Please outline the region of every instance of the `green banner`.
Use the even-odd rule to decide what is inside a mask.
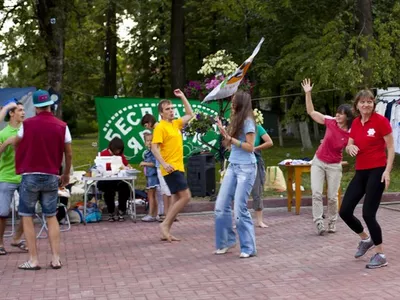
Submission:
[[[160,119],[157,107],[160,99],[130,98],[96,97],[95,100],[97,114],[99,133],[98,137],[99,139],[98,143],[99,151],[107,148],[109,141],[115,137],[119,137],[124,141],[125,145],[124,155],[125,154],[130,163],[140,163],[142,160],[142,155],[145,149],[143,138],[143,134],[146,129],[140,125],[141,118],[147,113],[154,115],[156,119]],[[197,152],[202,149],[210,150],[210,148],[201,143],[198,135],[190,137],[183,135],[184,143],[184,154],[185,158],[189,157],[192,153]],[[204,104],[197,100],[189,100],[193,110],[202,112],[209,115],[217,116],[220,110],[218,102],[212,102]],[[202,137],[210,145],[218,147],[218,143],[219,133],[216,125],[214,125],[212,130]],[[176,117],[178,118],[184,115],[184,107],[180,99],[171,99],[172,103],[174,104]]]

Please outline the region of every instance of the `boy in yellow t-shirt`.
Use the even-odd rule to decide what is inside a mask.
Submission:
[[[184,174],[183,149],[183,140],[181,130],[189,121],[193,116],[193,111],[187,99],[181,90],[177,89],[174,92],[175,96],[181,99],[185,109],[185,115],[181,118],[175,119],[174,109],[171,101],[165,99],[160,101],[158,105],[158,110],[162,119],[155,128],[153,133],[152,148],[153,154],[160,163],[161,172],[170,190],[171,194],[175,197],[176,201],[169,209],[165,219],[160,225],[161,232],[163,240],[172,241],[180,240],[169,233],[173,222],[178,214],[190,200],[191,194]]]

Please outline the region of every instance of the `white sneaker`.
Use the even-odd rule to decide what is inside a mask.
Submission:
[[[256,256],[256,254],[250,254],[242,252],[239,257],[242,258],[248,258]]]
[[[214,254],[219,255],[226,254],[230,249],[235,247],[237,245],[235,244],[233,245],[228,247],[217,249],[214,253]]]
[[[148,215],[144,216],[141,220],[141,221],[146,222],[155,222],[156,220],[156,218],[151,216],[152,215]]]
[[[328,233],[336,233],[336,224],[334,223],[329,223],[328,226]]]

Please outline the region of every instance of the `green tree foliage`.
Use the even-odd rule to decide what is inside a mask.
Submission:
[[[306,0],[202,0],[184,0],[186,81],[204,79],[196,72],[201,68],[203,57],[222,49],[231,54],[238,65],[248,56],[263,35],[266,39],[248,74],[252,82],[256,83],[253,95],[254,98],[301,93],[300,82],[304,77],[311,77],[315,85],[313,98],[317,109],[332,109],[340,102],[350,100],[352,95],[367,82],[372,87],[400,86],[400,2],[395,0],[377,0],[372,3],[373,36],[369,38],[360,34],[357,6],[362,2],[329,0],[314,1]],[[129,33],[129,38],[117,36],[117,50],[116,89],[118,95],[152,97],[171,97],[171,64],[171,1],[164,0],[129,1],[125,0],[72,0],[70,4],[65,33],[65,49],[62,93],[67,114],[72,118],[93,121],[95,117],[93,95],[103,95],[107,8],[111,1],[116,4],[116,27],[120,29],[123,20],[131,20],[133,25]],[[15,5],[7,7],[0,1],[1,18],[14,21],[8,31],[0,33],[0,41],[2,45],[1,62],[8,61],[9,73],[1,79],[1,86],[30,86],[45,87],[48,82],[45,52],[47,48],[46,41],[41,37],[35,7],[37,1],[14,1]],[[283,102],[295,110],[288,113],[287,119],[306,120],[305,108],[302,112],[303,97],[299,97],[294,106],[294,96],[280,99],[275,97],[271,104],[276,110],[282,112]],[[360,55],[360,49],[368,49],[368,61]]]

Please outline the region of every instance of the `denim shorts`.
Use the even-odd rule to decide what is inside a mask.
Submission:
[[[147,183],[146,185],[146,189],[152,189],[158,187],[160,185],[159,180],[157,174],[150,176],[146,176]]]
[[[177,192],[182,191],[188,189],[188,185],[185,176],[184,172],[179,171],[175,171],[165,176],[164,177],[165,180],[168,186],[171,193],[172,194],[176,194]]]
[[[10,183],[4,182],[0,182],[0,218],[4,218],[8,217],[10,210],[10,206],[16,190],[18,190],[20,184]]]
[[[22,176],[22,179],[20,188],[20,192],[19,215],[24,216],[31,216],[35,215],[35,208],[38,200],[42,209],[42,213],[46,216],[50,217],[56,215],[58,200],[58,195],[59,177],[55,175],[45,174],[28,174]]]

